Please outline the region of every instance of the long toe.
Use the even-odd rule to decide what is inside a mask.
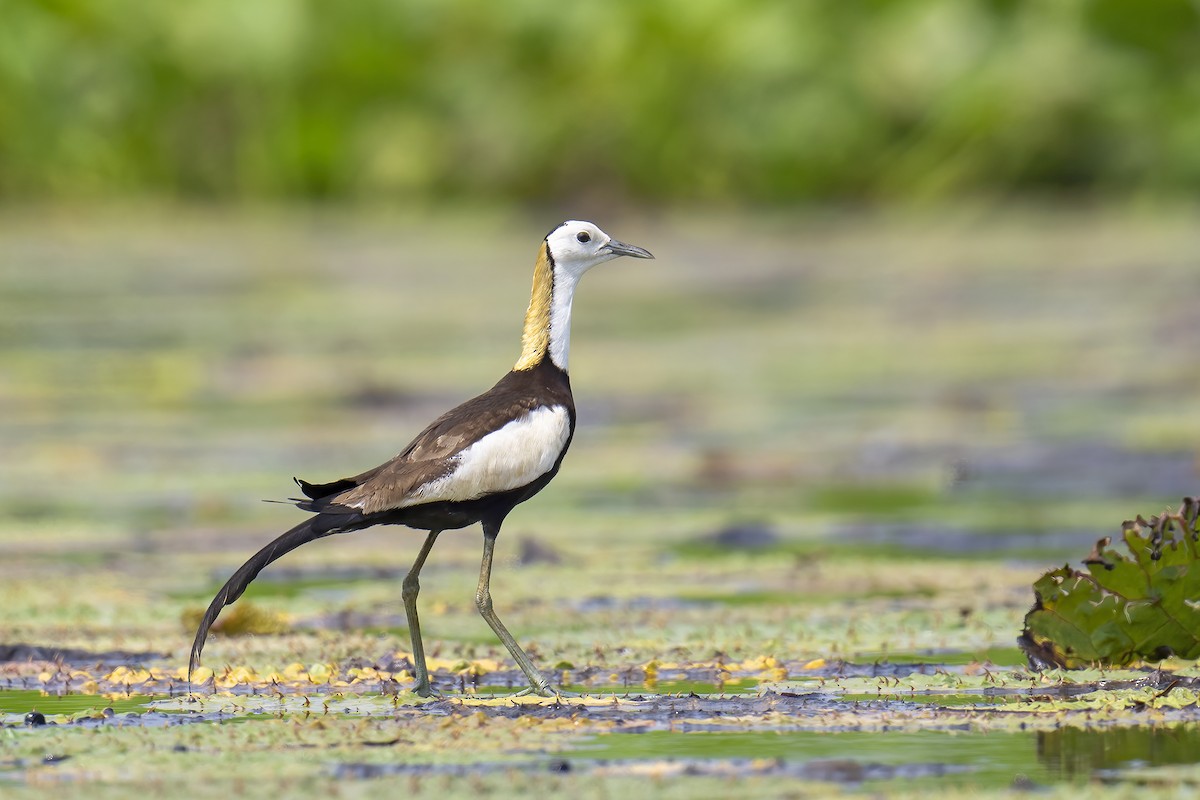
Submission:
[[[442,693],[433,687],[427,682],[414,686],[412,691],[419,696],[424,698],[439,699],[443,699]]]
[[[580,693],[568,691],[557,687],[546,686],[539,688],[529,687],[508,696],[513,698],[531,695],[536,695],[541,697],[558,699],[583,697],[584,695]]]

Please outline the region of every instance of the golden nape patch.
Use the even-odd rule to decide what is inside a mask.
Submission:
[[[536,261],[530,302],[526,314],[522,338],[522,354],[513,369],[524,370],[531,369],[545,358],[549,346],[551,307],[553,288],[553,271],[547,244],[543,242]]]

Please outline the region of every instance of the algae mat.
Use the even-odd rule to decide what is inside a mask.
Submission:
[[[1195,748],[1200,742],[1200,668],[1177,663],[1152,671],[1036,673],[971,665],[812,663],[801,665],[770,661],[750,664],[661,664],[642,670],[640,689],[584,686],[581,696],[554,698],[490,696],[485,689],[513,682],[520,673],[475,669],[476,687],[471,693],[428,700],[388,687],[395,676],[378,667],[290,667],[279,674],[256,675],[245,669],[209,679],[213,690],[172,696],[152,693],[179,678],[166,670],[116,668],[101,676],[78,670],[8,670],[7,685],[42,685],[47,688],[0,691],[0,719],[10,734],[0,777],[18,788],[80,785],[101,790],[163,785],[158,775],[220,791],[240,790],[266,777],[283,785],[370,794],[394,789],[396,780],[444,794],[519,786],[597,797],[616,791],[653,795],[678,782],[696,797],[742,792],[788,797],[802,785],[814,792],[924,791],[942,795],[1015,789],[1070,792],[1096,781],[1115,787],[1191,787],[1197,780]],[[71,676],[93,680],[92,694],[55,694]],[[702,681],[719,670],[727,691]],[[441,669],[438,684],[453,685],[457,675]],[[689,688],[678,693],[661,693],[684,682]]]

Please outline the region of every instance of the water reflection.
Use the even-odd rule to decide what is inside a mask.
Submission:
[[[1177,726],[1095,729],[1064,728],[1037,734],[1037,750],[1039,762],[1055,776],[1062,779],[1087,778],[1097,771],[1136,767],[1200,763],[1200,727],[1192,725]]]

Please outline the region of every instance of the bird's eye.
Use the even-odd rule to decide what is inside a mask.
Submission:
[[[581,243],[588,243],[591,238],[589,233],[585,231],[577,234],[576,239]]]

